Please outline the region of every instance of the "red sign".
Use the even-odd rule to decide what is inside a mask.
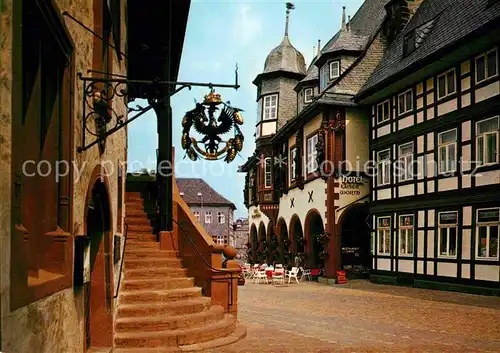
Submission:
[[[338,270],[340,271],[336,271],[337,277],[337,284],[344,284],[348,282],[346,274],[346,271],[342,270]]]

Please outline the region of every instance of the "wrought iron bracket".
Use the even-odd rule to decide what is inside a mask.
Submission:
[[[171,97],[185,88],[198,87],[209,87],[232,88],[236,90],[241,87],[238,83],[238,68],[236,65],[235,76],[235,84],[218,84],[208,83],[150,80],[130,80],[121,75],[108,74],[111,78],[86,77],[81,73],[76,74],[83,85],[81,142],[76,151],[81,153],[98,144],[100,149],[104,151],[106,138],[115,133],[153,108],[164,101],[168,93]],[[130,103],[135,97],[143,97],[147,99],[148,105],[144,107],[136,103],[134,107]],[[119,114],[113,106],[119,101],[127,106],[127,111]],[[87,133],[96,138],[87,143]],[[93,72],[89,69],[88,73]]]

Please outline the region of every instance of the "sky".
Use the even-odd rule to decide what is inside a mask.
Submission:
[[[256,99],[256,87],[251,83],[257,75],[262,72],[265,60],[270,51],[280,43],[284,35],[285,21],[285,1],[265,0],[192,0],[191,4],[179,73],[178,81],[207,82],[222,84],[234,84],[236,62],[238,66],[238,83],[242,86],[237,90],[226,88],[217,89],[224,101],[230,101],[232,106],[243,109],[244,124],[242,130],[245,138],[243,150],[230,165],[222,161],[211,161],[199,160],[193,163],[187,158],[180,146],[181,132],[181,120],[186,112],[195,108],[195,100],[200,102],[209,91],[208,87],[193,87],[192,90],[185,89],[173,96],[171,102],[173,114],[173,141],[175,148],[175,169],[177,178],[202,178],[218,192],[236,205],[235,218],[248,216],[248,212],[243,203],[244,174],[236,171],[255,151]],[[359,0],[294,0],[295,7],[290,16],[289,38],[292,44],[305,56],[307,66],[311,61],[319,38],[322,47],[341,28],[342,6],[346,6],[347,14],[353,16],[363,1]],[[156,164],[157,135],[156,118],[152,111],[129,125],[128,171],[133,171],[141,168],[154,169]]]

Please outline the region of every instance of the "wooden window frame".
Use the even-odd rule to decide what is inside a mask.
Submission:
[[[474,61],[475,63],[475,84],[478,84],[489,80],[493,78],[498,76],[499,71],[499,67],[498,52],[497,48],[492,49],[477,56],[476,56]],[[496,71],[494,75],[488,76],[488,54],[495,52],[495,57]],[[480,80],[477,79],[478,75],[478,67],[477,63],[479,59],[484,58],[485,65],[484,66],[484,78]]]
[[[437,83],[437,88],[436,86],[438,100],[442,100],[453,95],[457,93],[457,78],[456,71],[454,68],[449,70],[438,76],[436,81]],[[452,91],[449,90],[449,86],[448,75],[451,73],[453,73],[454,90]],[[445,94],[441,96],[440,93],[440,85],[439,81],[443,76],[444,78],[444,82]]]
[[[386,99],[388,100],[385,100],[376,105],[376,117],[377,125],[389,121],[391,116],[390,99]],[[382,120],[380,120],[379,111],[379,106],[383,107],[382,108],[382,116],[385,117],[385,106],[386,102],[388,106],[387,113],[387,118]]]
[[[498,210],[500,214],[500,207],[490,207],[488,208],[481,208],[476,210],[476,246],[475,253],[477,258],[482,260],[493,261],[498,261],[500,254],[500,245],[499,247],[500,234],[497,234],[497,252],[496,256],[489,256],[491,233],[491,226],[497,227],[497,232],[500,232],[500,216],[497,221],[485,222],[479,222],[479,211]],[[487,256],[483,256],[479,255],[479,238],[480,234],[479,233],[480,227],[487,227],[487,241],[486,250]]]
[[[413,101],[414,95],[413,89],[411,88],[399,94],[398,95],[397,102],[397,106],[398,116],[399,116],[412,112],[414,109]],[[401,97],[403,98],[404,102],[404,109],[406,110],[402,111],[400,109],[400,101]],[[409,100],[411,107],[408,108],[408,102],[407,95],[410,91],[411,95],[411,97]]]
[[[495,131],[484,133],[476,133],[475,141],[476,145],[476,160],[480,166],[487,166],[499,164],[500,154],[500,133],[499,135],[500,127],[500,116],[493,116],[476,122],[476,132],[479,130],[478,125],[483,122],[488,120],[497,119],[497,130]],[[482,138],[483,140],[483,151],[486,152],[486,142],[485,135],[496,135],[496,153],[494,162],[489,162],[483,163],[478,159],[479,147],[479,139]],[[483,158],[484,160],[484,155]]]
[[[306,103],[307,104],[312,102],[313,101],[314,89],[312,88],[305,88],[304,91],[304,103]],[[308,94],[309,91],[310,93],[310,98],[308,99],[307,100]]]
[[[329,63],[329,77],[330,81],[336,79],[340,77],[341,73],[341,71],[340,60],[334,60],[330,62]],[[337,65],[336,74],[334,74],[333,69],[334,64],[336,64]]]
[[[392,244],[391,240],[392,228],[391,229],[392,221],[392,216],[381,216],[376,219],[377,223],[376,226],[377,226],[376,230],[377,234],[377,255],[390,256],[391,252]],[[389,225],[386,227],[380,227],[378,221],[382,219],[389,219]],[[385,239],[388,239],[388,248],[386,248],[386,243]],[[381,245],[383,245],[382,247],[384,251],[381,251]]]
[[[459,246],[458,241],[458,211],[445,211],[438,213],[438,245],[437,243],[438,249],[438,258],[457,258],[457,250]],[[452,214],[456,214],[457,222],[455,223],[441,223],[441,214]],[[450,243],[451,229],[455,229],[455,253],[450,256]],[[446,236],[446,253],[441,253],[441,246],[443,234],[442,230],[445,230]]]
[[[398,252],[399,256],[409,257],[413,256],[415,251],[414,247],[415,233],[415,215],[413,214],[398,215],[398,233],[399,237],[398,242]],[[411,225],[402,225],[402,219],[407,217],[411,217],[412,221]],[[402,242],[403,236],[405,239],[405,249],[402,249]],[[409,245],[411,245],[411,252],[409,252]],[[409,240],[411,233],[411,243]]]

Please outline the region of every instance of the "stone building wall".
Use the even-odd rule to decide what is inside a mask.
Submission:
[[[286,122],[294,117],[297,113],[297,94],[294,89],[298,82],[297,80],[288,78],[280,78],[280,92],[278,114],[278,124],[277,129],[279,130]]]
[[[1,342],[0,350],[4,352],[26,352],[49,353],[83,352],[84,319],[83,290],[68,288],[55,293],[14,311],[10,311],[10,289],[11,197],[11,150],[12,146],[11,129],[12,119],[11,106],[12,74],[12,34],[13,0],[5,0],[0,3],[0,168],[0,224]],[[85,234],[85,206],[88,189],[92,187],[90,178],[95,168],[101,164],[107,173],[106,182],[110,198],[112,237],[117,231],[117,205],[117,165],[119,161],[126,161],[126,128],[107,138],[105,153],[100,156],[97,145],[82,153],[76,152],[76,148],[81,144],[83,86],[76,73],[87,75],[87,70],[92,69],[92,62],[94,35],[62,13],[66,11],[90,28],[94,28],[93,13],[93,0],[53,0],[74,44],[73,111],[74,118],[73,127],[73,158],[78,170],[83,171],[79,179],[74,172],[72,203],[73,219],[72,236]],[[125,59],[119,61],[113,49],[112,72],[122,74],[126,74]],[[120,115],[127,116],[126,104],[117,101],[113,103],[114,110]],[[122,19],[122,52],[125,47],[125,23]],[[91,135],[87,135],[87,142],[92,141]],[[123,2],[122,15],[126,12]]]
[[[196,211],[200,212],[200,222],[211,236],[215,237],[220,236],[224,236],[225,243],[229,243],[230,227],[232,227],[233,211],[230,207],[226,206],[205,206],[204,204],[203,208],[200,206],[190,206],[190,208],[193,213]],[[212,223],[205,223],[205,212],[209,211],[213,212],[212,213]],[[225,222],[221,224],[218,223],[217,212],[223,212],[225,216]]]

